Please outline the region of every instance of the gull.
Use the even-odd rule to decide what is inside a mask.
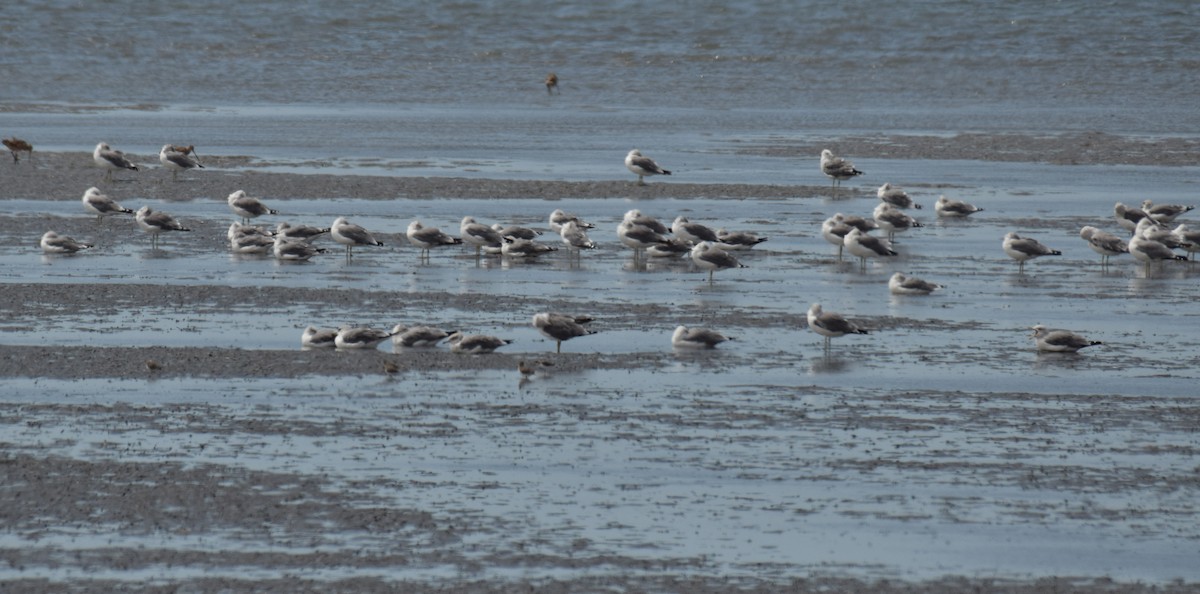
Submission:
[[[827,352],[830,347],[832,338],[850,334],[868,334],[868,331],[860,328],[837,313],[823,311],[820,304],[814,303],[810,307],[807,313],[807,320],[809,328],[824,337],[824,347]]]
[[[623,218],[623,222],[627,222],[633,225],[637,225],[645,227],[659,234],[664,235],[671,232],[670,228],[654,217],[643,214],[639,209],[631,209],[624,214]]]
[[[112,171],[125,169],[138,171],[138,167],[126,158],[123,152],[113,149],[106,143],[101,142],[95,148],[93,152],[93,159],[100,166],[106,169],[105,181],[112,181]]]
[[[825,220],[822,225],[822,237],[830,243],[838,247],[838,261],[842,259],[845,236],[849,233],[852,228],[857,228],[863,233],[868,233],[879,226],[873,220],[853,215],[848,216],[841,213],[836,213],[833,217]]]
[[[82,250],[94,247],[94,245],[80,242],[70,237],[56,233],[55,231],[47,231],[40,239],[40,246],[44,253],[51,254],[73,254]]]
[[[273,239],[276,233],[270,231],[263,227],[243,224],[236,221],[231,223],[227,231],[227,237],[232,243],[237,237],[249,235],[265,237]]]
[[[558,86],[559,82],[556,74],[552,72],[546,76],[544,81],[548,94],[552,94],[556,91],[561,95],[561,91]]]
[[[454,332],[445,340],[451,345],[450,350],[455,353],[478,354],[490,353],[503,346],[511,344],[514,340],[498,338],[494,336],[477,334],[464,334],[460,332]]]
[[[680,215],[673,222],[671,226],[671,230],[675,237],[690,241],[694,243],[706,242],[717,243],[720,241],[713,229],[702,224],[690,222],[687,217]]]
[[[1158,223],[1148,217],[1139,222],[1135,228],[1134,234],[1160,243],[1172,249],[1181,249],[1186,248],[1187,242],[1180,238],[1171,230],[1160,227]]]
[[[938,284],[932,283],[916,277],[907,276],[899,272],[895,272],[889,280],[888,286],[891,293],[897,295],[927,295],[944,287]]]
[[[650,257],[661,258],[677,257],[686,253],[690,253],[694,246],[691,242],[677,238],[671,238],[665,243],[653,244],[645,249],[646,255]]]
[[[985,210],[963,201],[947,199],[944,195],[941,195],[935,204],[935,211],[939,217],[948,218],[963,218],[978,212]]]
[[[585,316],[573,316],[559,313],[543,312],[533,316],[532,325],[543,335],[556,341],[556,353],[561,353],[561,342],[577,337],[594,334],[597,332],[583,326],[593,319]]]
[[[100,193],[99,189],[95,187],[90,187],[83,195],[81,199],[84,209],[96,214],[98,221],[102,221],[103,217],[118,214],[134,214],[133,210],[123,207],[115,201],[106,195]]]
[[[921,209],[921,205],[914,202],[904,189],[885,183],[877,189],[877,196],[882,202],[887,203],[897,208],[904,209],[912,208]]]
[[[462,240],[451,236],[435,227],[424,227],[419,220],[413,220],[407,227],[406,236],[410,244],[421,249],[420,257],[427,260],[432,249],[436,247],[462,244]]]
[[[1151,218],[1160,223],[1172,223],[1174,219],[1183,214],[1194,209],[1196,207],[1179,204],[1161,204],[1155,205],[1148,199],[1143,201],[1141,209]]]
[[[248,223],[249,219],[258,217],[267,214],[278,215],[278,211],[268,208],[257,198],[248,196],[244,190],[238,190],[228,195],[227,200],[228,206],[234,213],[242,218],[243,223]]]
[[[1032,337],[1035,341],[1039,351],[1054,352],[1066,352],[1073,353],[1083,348],[1103,344],[1099,341],[1091,341],[1071,331],[1046,328],[1044,325],[1039,324],[1032,327],[1033,332]]]
[[[1052,255],[1056,256],[1063,255],[1061,251],[1051,249],[1034,239],[1021,237],[1014,232],[1010,232],[1003,238],[1002,247],[1006,254],[1019,262],[1019,271],[1022,272],[1025,261],[1043,256]]]
[[[1200,229],[1193,229],[1184,224],[1180,224],[1173,230],[1174,234],[1187,244],[1184,248],[1189,254],[1189,257],[1196,252],[1200,250]]]
[[[337,242],[346,246],[346,256],[349,260],[352,256],[352,247],[357,246],[383,246],[384,244],[373,237],[371,233],[361,226],[348,222],[345,217],[339,217],[331,224],[330,231],[331,237]]]
[[[646,185],[643,178],[648,175],[671,175],[671,171],[663,169],[653,159],[643,156],[639,149],[633,149],[626,156],[624,162],[626,167],[633,173],[638,176],[638,185]]]
[[[231,247],[231,251],[236,254],[266,254],[271,253],[276,242],[274,237],[264,234],[249,232],[235,233],[233,238],[230,239]]]
[[[503,237],[499,232],[488,226],[477,222],[472,216],[465,216],[460,223],[460,234],[463,241],[476,247],[476,256],[479,256],[483,247],[491,247],[500,248],[504,242]]]
[[[912,217],[889,204],[885,202],[881,202],[873,211],[873,217],[880,228],[887,231],[889,241],[894,241],[895,233],[904,231],[910,228],[922,227],[922,225]]]
[[[1147,271],[1151,263],[1155,261],[1178,260],[1187,260],[1185,256],[1178,255],[1167,246],[1160,242],[1135,234],[1128,242],[1128,248],[1129,252],[1134,258],[1143,262]]]
[[[1102,256],[1102,265],[1107,265],[1112,255],[1113,256],[1129,253],[1126,241],[1115,235],[1101,230],[1092,226],[1084,226],[1080,231],[1080,237],[1088,242],[1089,248]]]
[[[864,174],[863,171],[857,170],[851,162],[837,156],[829,149],[825,149],[821,151],[820,162],[820,166],[822,173],[833,179],[832,187],[837,187],[842,180],[849,179],[855,176]]]
[[[171,170],[173,181],[177,181],[177,176],[178,172],[196,168],[203,168],[202,164],[186,155],[185,153],[177,151],[173,145],[167,144],[162,147],[159,155],[159,159],[162,164]]]
[[[541,236],[543,232],[531,228],[517,225],[510,225],[506,226],[498,223],[492,225],[492,229],[498,232],[501,237],[506,236],[511,236],[523,239],[534,240]]]
[[[709,270],[709,283],[713,283],[713,275],[716,270],[734,268],[744,268],[748,267],[739,262],[735,257],[725,251],[715,247],[713,243],[706,241],[702,241],[691,249],[691,258],[698,267]]]
[[[432,347],[449,337],[453,332],[430,326],[406,326],[402,324],[398,324],[391,329],[393,346],[409,348],[416,347]]]
[[[715,348],[718,344],[732,339],[718,332],[704,328],[688,328],[682,325],[678,325],[674,330],[671,339],[673,348]]]
[[[135,218],[137,223],[143,230],[152,234],[152,247],[157,249],[159,235],[164,232],[175,231],[191,231],[191,229],[184,227],[170,215],[164,212],[156,211],[152,210],[149,206],[143,206],[135,213]]]
[[[302,333],[301,342],[302,348],[306,349],[317,348],[331,348],[336,346],[335,340],[338,334],[338,330],[330,329],[318,329],[312,326],[308,326]]]
[[[317,247],[302,239],[292,238],[281,235],[274,236],[273,252],[276,259],[282,261],[307,261],[317,254],[326,252],[327,250]]]
[[[393,333],[383,330],[366,327],[353,327],[347,326],[339,329],[335,338],[335,346],[340,349],[372,349],[385,340],[390,339]]]
[[[301,240],[311,242],[319,236],[330,232],[330,228],[322,228],[305,225],[291,225],[288,221],[278,223],[276,230],[276,234],[290,240]]]
[[[587,229],[595,228],[595,225],[585,222],[576,215],[567,213],[561,209],[556,209],[550,215],[548,221],[549,227],[552,232],[557,234],[561,232],[561,227],[568,221],[575,221],[580,228]]]
[[[855,227],[851,227],[850,231],[845,235],[844,242],[846,250],[860,259],[860,269],[865,270],[867,258],[898,256],[897,252],[892,250],[887,240],[867,234]]]
[[[501,245],[501,255],[508,257],[512,257],[533,258],[552,251],[557,251],[556,247],[529,240],[508,236],[503,238],[503,242]]]
[[[27,152],[29,156],[30,162],[32,162],[32,154],[33,148],[31,144],[25,140],[14,137],[4,139],[1,141],[5,147],[9,149],[11,153],[15,163],[19,162],[19,152]]]
[[[1141,209],[1133,207],[1129,207],[1118,201],[1114,206],[1114,215],[1118,223],[1129,232],[1134,232],[1137,224],[1140,220],[1149,216],[1146,212]]]
[[[562,228],[560,234],[561,239],[568,249],[568,255],[573,252],[578,256],[582,249],[595,249],[596,244],[590,240],[585,231],[579,227],[575,221],[568,221]]]
[[[671,240],[645,226],[622,220],[617,229],[617,235],[620,242],[634,250],[634,260],[638,259],[641,252],[653,246],[669,244]]]
[[[718,229],[716,233],[718,240],[716,246],[723,249],[739,250],[747,250],[752,248],[760,243],[767,241],[768,237],[761,237],[751,233],[745,232],[729,232],[724,229]]]

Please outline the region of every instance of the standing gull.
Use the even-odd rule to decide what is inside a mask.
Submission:
[[[898,256],[897,252],[891,249],[890,245],[885,239],[873,236],[863,232],[853,226],[844,238],[845,248],[853,255],[860,258],[860,270],[865,270],[867,258]]]
[[[596,249],[596,244],[590,240],[585,231],[579,227],[575,221],[568,221],[562,228],[560,234],[561,239],[568,249],[568,257],[573,253],[578,258],[582,249]]]
[[[1138,208],[1128,206],[1118,201],[1114,206],[1114,216],[1119,224],[1128,231],[1132,233],[1135,229],[1138,222],[1149,216],[1146,212]]]
[[[867,219],[854,215],[847,216],[842,213],[836,213],[833,217],[825,220],[822,225],[822,237],[832,244],[838,246],[838,261],[842,259],[845,237],[853,228],[857,228],[863,233],[868,233],[879,226],[871,219]]]
[[[496,349],[512,343],[512,339],[502,339],[491,335],[471,334],[464,334],[460,332],[453,332],[446,340],[450,345],[451,353],[482,354],[494,352]]]
[[[230,240],[231,250],[234,254],[253,255],[267,254],[272,252],[275,243],[275,239],[269,235],[257,233],[236,233]]]
[[[691,249],[691,259],[698,267],[708,270],[709,283],[713,283],[713,275],[716,270],[747,267],[726,251],[715,247],[713,243],[704,240]]]
[[[1061,251],[1051,249],[1034,239],[1021,237],[1015,233],[1009,232],[1002,241],[1002,247],[1005,253],[1015,260],[1019,262],[1019,272],[1023,272],[1024,263],[1028,260],[1043,256],[1052,255],[1056,256],[1063,255]]]
[[[1183,249],[1187,247],[1187,242],[1175,234],[1172,230],[1161,227],[1160,224],[1147,217],[1139,222],[1135,228],[1134,234],[1160,243],[1172,249]]]
[[[633,173],[638,176],[638,185],[646,185],[643,178],[648,175],[671,175],[671,171],[663,169],[653,159],[643,156],[639,149],[634,149],[629,152],[625,158],[625,166]]]
[[[442,246],[462,244],[462,240],[448,235],[436,227],[424,227],[419,220],[414,220],[407,226],[406,235],[409,243],[421,250],[420,259],[428,259],[433,248]]]
[[[138,171],[138,167],[126,158],[123,152],[113,149],[106,143],[101,142],[95,148],[93,152],[93,159],[98,165],[106,170],[105,181],[112,181],[112,177],[113,171],[120,170],[129,170]]]
[[[980,211],[985,210],[963,201],[947,199],[944,195],[939,197],[935,204],[935,211],[939,217],[948,218],[963,218]]]
[[[82,250],[94,247],[94,245],[80,242],[70,237],[56,233],[55,231],[47,231],[41,238],[39,244],[44,253],[51,254],[73,254]]]
[[[81,199],[84,209],[89,211],[97,215],[99,222],[103,217],[118,214],[134,214],[133,210],[123,207],[114,200],[103,194],[95,187],[90,187],[83,195]]]
[[[227,196],[227,202],[230,209],[237,215],[242,217],[243,223],[248,223],[249,219],[258,217],[267,214],[278,215],[278,211],[267,207],[257,198],[248,196],[244,190],[238,190]]]
[[[556,234],[561,233],[562,226],[569,221],[574,221],[581,229],[590,229],[595,228],[595,225],[584,221],[574,214],[567,213],[561,209],[555,209],[550,215],[548,221],[548,225],[551,231]]]
[[[191,229],[184,227],[170,215],[164,212],[154,211],[148,206],[143,206],[135,213],[135,218],[140,228],[147,232],[152,234],[152,247],[157,249],[159,236],[162,232],[177,231],[191,231]]]
[[[832,338],[850,334],[869,334],[866,330],[860,328],[837,313],[823,311],[820,304],[814,303],[810,307],[807,313],[807,321],[810,329],[824,337],[824,348],[827,352],[830,347]]]
[[[696,243],[705,242],[710,242],[715,244],[720,241],[715,231],[709,227],[699,223],[690,222],[687,217],[680,215],[673,222],[671,226],[671,230],[675,237]]]
[[[1083,348],[1103,344],[1102,342],[1089,340],[1073,332],[1065,330],[1050,330],[1043,325],[1039,324],[1032,327],[1033,332],[1032,337],[1035,341],[1039,351],[1054,352],[1066,352],[1073,353]]]
[[[882,202],[873,210],[873,217],[880,228],[887,231],[889,241],[895,241],[895,233],[904,231],[910,228],[922,227],[922,225],[912,217],[894,207],[890,203]]]
[[[1130,240],[1127,246],[1130,254],[1136,259],[1143,262],[1147,273],[1151,263],[1156,261],[1160,262],[1168,260],[1187,260],[1185,256],[1178,255],[1167,246],[1160,242],[1135,234]]]
[[[709,349],[714,348],[721,343],[732,339],[718,332],[704,328],[690,328],[680,325],[675,328],[671,340],[673,348],[686,348],[691,349],[700,348]]]
[[[560,313],[544,312],[533,316],[532,325],[543,335],[556,341],[556,352],[561,353],[561,342],[577,337],[593,334],[597,332],[584,327],[585,323],[592,321],[591,317],[565,315]]]
[[[627,222],[633,225],[637,225],[645,227],[656,233],[663,235],[671,232],[670,228],[654,217],[643,214],[639,209],[631,209],[624,214],[623,218],[623,222]]]
[[[177,151],[174,146],[167,144],[161,148],[159,156],[160,162],[171,171],[173,181],[177,181],[177,176],[178,172],[198,168],[203,168],[202,164],[186,155],[185,153]]]
[[[481,249],[485,247],[499,249],[504,242],[503,237],[499,232],[488,226],[477,222],[472,216],[465,216],[460,223],[460,234],[463,241],[476,247],[476,256],[478,257],[481,253]]]
[[[29,156],[30,162],[32,162],[32,156],[33,146],[28,142],[19,138],[14,137],[4,139],[1,141],[5,147],[9,149],[15,162],[13,163],[19,162],[19,152],[27,152]]]
[[[943,288],[943,286],[938,284],[932,283],[919,278],[905,275],[899,272],[895,272],[889,280],[888,286],[891,293],[897,295],[928,295],[935,291]]]
[[[1179,224],[1173,231],[1176,236],[1186,243],[1185,250],[1189,253],[1189,260],[1193,254],[1200,250],[1200,229],[1193,229],[1184,224]]]
[[[833,181],[832,187],[837,187],[842,180],[849,179],[855,176],[864,174],[864,172],[855,168],[851,162],[835,155],[830,149],[825,149],[821,151],[820,162],[820,168],[823,174],[831,178]]]
[[[371,233],[361,226],[348,222],[345,217],[338,217],[332,224],[330,228],[331,237],[337,242],[346,246],[346,259],[352,258],[352,247],[357,246],[383,246],[384,244],[373,237]]]
[[[1102,265],[1106,266],[1112,256],[1129,253],[1126,241],[1115,235],[1101,230],[1092,226],[1084,226],[1080,231],[1080,237],[1088,242],[1089,248],[1102,256]]]
[[[621,243],[634,250],[634,261],[639,260],[641,252],[653,246],[670,244],[670,240],[646,226],[634,224],[626,220],[618,225],[617,232],[618,238]]]
[[[921,205],[914,202],[905,190],[889,183],[885,183],[877,189],[877,197],[883,202],[891,205],[897,208],[904,209],[912,208],[921,209]]]

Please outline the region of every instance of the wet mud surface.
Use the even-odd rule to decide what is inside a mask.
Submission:
[[[971,179],[920,186],[927,228],[906,233],[898,263],[840,262],[819,234],[820,220],[836,211],[869,214],[874,185],[837,198],[811,178],[798,185],[522,181],[405,177],[401,163],[381,175],[277,172],[252,157],[205,157],[210,170],[174,183],[158,168],[100,187],[133,208],[150,201],[178,211],[195,230],[155,251],[127,219],[98,222],[80,212],[78,197],[101,176],[84,153],[35,154],[35,171],[2,164],[0,235],[4,242],[0,316],[0,578],[5,592],[557,592],[602,591],[681,592],[1198,592],[1200,403],[1194,393],[1200,363],[1194,269],[1187,264],[1146,271],[1127,259],[1103,270],[1071,234],[1081,225],[1105,220],[1122,189],[1102,177],[1077,192],[1052,186],[1056,204],[1029,206],[1027,191],[1062,172],[1005,183]],[[963,135],[839,140],[856,154],[884,159],[976,159],[1007,165],[1032,148],[1041,164],[1191,166],[1192,141],[1132,139],[1090,135],[1045,138]],[[400,232],[415,215],[452,231],[462,214],[534,224],[558,206],[597,218],[600,247],[575,267],[561,257],[515,264],[448,250],[421,267]],[[388,247],[344,260],[335,244],[313,264],[291,267],[226,254],[224,196],[236,187],[316,224],[344,211],[375,229]],[[624,209],[636,207],[668,219],[671,210],[768,234],[772,240],[741,257],[750,269],[718,272],[713,285],[684,262],[637,265],[611,235]],[[299,350],[299,329],[352,321],[383,327],[401,321],[434,322],[516,338],[516,343],[490,356],[458,356],[442,348],[340,352]],[[601,333],[564,343],[562,354],[528,326],[529,314],[549,309],[592,314]],[[873,334],[838,339],[828,355],[805,326],[805,309],[815,299],[847,313]],[[1031,350],[1027,327],[1038,322],[1069,325],[1106,343],[1077,355],[1039,355]],[[1063,260],[1031,262],[1022,276],[998,251],[999,236],[1015,227],[1065,247]],[[715,351],[675,353],[665,340],[674,324],[712,326],[736,337]],[[944,191],[990,203],[982,218],[958,224],[933,221],[931,198]],[[929,298],[895,298],[878,289],[894,269],[914,272],[948,286]],[[46,228],[96,242],[94,253],[47,259],[33,245]],[[733,150],[780,158],[812,153],[813,146],[782,140]],[[524,380],[514,368],[523,359],[545,359],[554,365]],[[1083,195],[1098,188],[1114,188],[1099,201]]]

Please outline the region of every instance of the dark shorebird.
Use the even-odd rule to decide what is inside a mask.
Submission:
[[[15,163],[19,161],[19,152],[27,152],[31,163],[32,161],[32,154],[33,148],[31,144],[25,140],[14,137],[0,140],[4,146],[10,150]]]
[[[665,169],[658,165],[653,159],[643,156],[639,149],[634,149],[629,152],[625,158],[625,164],[628,169],[636,175],[638,175],[638,185],[645,185],[644,177],[650,175],[671,175],[671,171]]]
[[[553,94],[556,92],[561,93],[559,86],[559,81],[558,77],[555,73],[551,72],[546,77],[544,81],[548,94]]]

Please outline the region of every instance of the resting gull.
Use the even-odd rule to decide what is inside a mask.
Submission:
[[[743,265],[736,258],[724,250],[717,248],[712,242],[704,241],[692,248],[691,253],[692,260],[699,267],[709,271],[709,283],[713,283],[713,275],[716,270],[735,268],[747,268]]]
[[[1144,218],[1148,217],[1147,213],[1141,209],[1128,206],[1118,201],[1114,206],[1114,216],[1119,224],[1128,231],[1132,233],[1135,229],[1138,222]]]
[[[248,196],[244,190],[237,190],[228,195],[227,199],[227,203],[229,207],[234,213],[242,218],[243,223],[248,223],[249,219],[258,217],[267,214],[276,215],[278,211],[268,208],[257,198]]]
[[[449,337],[453,332],[430,326],[406,326],[402,324],[398,324],[391,329],[393,346],[406,348],[421,347],[432,347]]]
[[[286,221],[278,223],[276,230],[276,234],[290,240],[299,240],[311,242],[319,236],[330,232],[330,228],[322,228],[301,224],[293,225]]]
[[[486,247],[500,249],[504,241],[502,235],[493,228],[478,222],[471,216],[465,216],[460,223],[460,234],[463,241],[476,247],[476,256],[481,255],[481,250]]]
[[[842,180],[849,179],[855,176],[864,174],[864,172],[855,168],[851,162],[835,155],[830,149],[825,149],[821,151],[820,162],[820,166],[822,173],[833,179],[832,187],[837,187]]]
[[[595,334],[596,331],[588,329],[583,325],[593,320],[585,316],[573,316],[559,313],[543,312],[533,316],[532,325],[543,335],[556,341],[556,352],[561,353],[561,342],[577,337]]]
[[[1103,344],[1102,342],[1089,340],[1071,331],[1046,328],[1044,325],[1039,324],[1032,327],[1033,333],[1032,335],[1039,351],[1056,352],[1076,352],[1083,348]]]
[[[317,348],[332,348],[336,346],[335,341],[338,334],[338,330],[332,329],[318,329],[312,326],[307,326],[302,334],[301,341],[302,348],[306,349]]]
[[[1088,242],[1089,248],[1102,256],[1102,265],[1107,265],[1113,256],[1129,253],[1126,241],[1115,235],[1104,231],[1092,226],[1084,226],[1080,231],[1080,237]]]
[[[935,291],[943,288],[943,286],[938,284],[932,283],[919,278],[905,275],[899,272],[895,272],[889,280],[888,285],[891,293],[897,295],[928,295]]]
[[[453,332],[446,340],[450,345],[450,350],[455,353],[478,354],[490,353],[499,348],[512,343],[511,339],[502,339],[494,336],[477,334],[464,334],[460,332]]]
[[[1051,249],[1034,239],[1030,238],[1023,238],[1011,231],[1003,238],[1002,247],[1005,253],[1015,260],[1019,262],[1019,271],[1022,272],[1025,261],[1043,256],[1052,255],[1056,256],[1063,255],[1061,251]]]
[[[307,261],[317,254],[326,252],[325,248],[320,248],[303,239],[291,238],[282,235],[278,235],[274,237],[273,252],[276,259],[282,261],[289,261],[302,262]]]
[[[1144,200],[1142,204],[1141,209],[1151,218],[1160,223],[1166,224],[1174,221],[1179,216],[1194,209],[1194,206],[1178,204],[1159,204],[1155,205],[1151,200]]]
[[[820,304],[814,303],[810,307],[807,313],[807,321],[810,329],[824,337],[824,344],[825,350],[829,350],[832,338],[850,334],[868,334],[868,331],[861,328],[846,319],[838,313],[823,311]]]
[[[873,217],[881,229],[887,232],[889,241],[894,241],[895,233],[904,231],[908,229],[923,226],[912,217],[889,204],[884,201],[876,206],[873,213]]]
[[[675,328],[671,338],[672,346],[676,348],[704,348],[709,349],[714,348],[721,343],[732,339],[718,332],[704,328],[690,328],[680,325]]]
[[[114,150],[106,143],[101,142],[95,148],[93,152],[93,159],[98,165],[106,170],[105,180],[112,181],[112,177],[113,171],[120,170],[129,170],[138,171],[138,167],[125,157],[124,153],[118,150]]]
[[[671,231],[675,237],[696,243],[706,242],[716,243],[720,241],[715,231],[709,227],[699,223],[693,223],[687,217],[680,215],[673,222],[671,226]]]
[[[83,195],[81,199],[84,209],[96,214],[99,222],[103,217],[118,214],[134,214],[133,210],[123,207],[114,200],[105,195],[100,193],[99,189],[95,187],[90,187]]]
[[[912,208],[921,209],[921,205],[914,202],[905,190],[889,183],[885,183],[877,189],[877,197],[883,202],[891,205],[897,208],[904,209]]]
[[[418,220],[414,220],[407,226],[406,235],[408,242],[416,247],[420,248],[420,259],[428,259],[433,248],[444,246],[463,244],[461,239],[455,238],[435,227],[426,227]]]
[[[175,231],[191,231],[191,229],[184,227],[170,215],[164,212],[156,211],[152,210],[149,206],[143,206],[135,213],[135,218],[140,228],[147,232],[152,234],[152,247],[157,249],[159,235],[164,232]]]
[[[587,229],[595,228],[595,225],[584,221],[576,215],[568,213],[561,209],[555,209],[550,215],[548,221],[548,225],[551,231],[556,234],[561,233],[561,229],[564,224],[569,221],[575,221],[580,228]]]
[[[345,217],[339,217],[331,224],[330,231],[331,237],[337,242],[346,246],[346,259],[352,258],[352,248],[356,246],[383,246],[383,243],[375,239],[371,233],[359,225],[348,222]]]
[[[899,255],[896,251],[892,250],[889,242],[885,239],[870,235],[853,226],[844,238],[845,249],[860,259],[860,269],[865,270],[867,258],[888,257]]]
[[[939,217],[948,218],[963,218],[973,214],[985,210],[963,201],[948,199],[944,195],[939,197],[935,204],[935,211]]]
[[[80,242],[68,236],[58,234],[54,231],[48,231],[43,234],[40,240],[39,244],[44,253],[51,254],[73,254],[82,250],[94,247],[94,245]]]
[[[644,177],[648,175],[671,175],[671,171],[663,169],[653,159],[643,156],[639,149],[634,149],[629,152],[625,158],[625,166],[632,172],[638,176],[638,185],[645,185]]]
[[[348,327],[339,328],[335,340],[335,346],[340,349],[374,349],[382,342],[392,337],[392,333],[388,331],[366,327]]]
[[[768,237],[762,237],[752,233],[739,231],[731,232],[719,228],[716,233],[718,240],[716,246],[723,249],[738,250],[747,250],[752,248],[760,243],[767,241]]]

